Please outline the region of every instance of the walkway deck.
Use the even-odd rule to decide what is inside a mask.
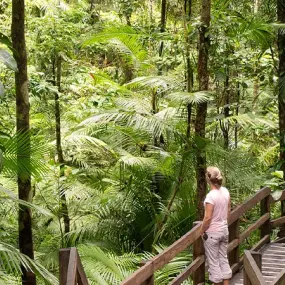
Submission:
[[[262,274],[267,284],[271,283],[277,276],[281,271],[285,269],[285,243],[272,243],[268,244],[262,249],[260,251],[262,254]],[[243,270],[241,270],[241,271],[236,274],[235,274],[230,283],[230,285],[243,285],[244,283]]]

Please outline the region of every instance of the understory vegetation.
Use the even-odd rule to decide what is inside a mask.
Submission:
[[[150,259],[190,230],[194,221],[199,220],[203,194],[201,174],[206,165],[215,165],[221,169],[234,207],[263,186],[270,186],[273,191],[281,190],[283,185],[285,117],[283,108],[284,78],[282,68],[282,37],[285,33],[281,18],[277,18],[277,3],[271,0],[240,1],[212,0],[210,25],[204,24],[200,1],[114,0],[25,0],[25,28],[27,57],[29,113],[29,126],[25,129],[18,126],[23,117],[19,108],[17,80],[15,85],[14,74],[21,71],[19,60],[22,56],[15,43],[17,37],[11,37],[12,5],[9,0],[0,0],[0,192],[2,204],[0,210],[0,284],[22,284],[22,269],[36,273],[37,284],[58,284],[58,249],[74,246],[78,248],[90,284],[111,285],[118,284],[139,267],[142,261]],[[34,259],[18,245],[21,208],[32,213],[32,232]],[[168,284],[191,260],[193,253],[186,251],[156,274],[156,284]],[[31,181],[27,197],[21,199],[21,184]],[[253,211],[250,216],[244,217],[244,223],[254,220],[257,213]],[[204,52],[207,62],[200,59]],[[190,279],[182,284],[192,284]],[[23,1],[13,0],[14,5]]]

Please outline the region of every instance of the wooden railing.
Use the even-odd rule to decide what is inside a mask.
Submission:
[[[235,208],[231,213],[229,221],[229,237],[228,254],[229,260],[233,273],[237,272],[244,263],[246,275],[247,284],[259,285],[263,283],[256,283],[261,274],[259,268],[256,263],[258,263],[258,254],[256,252],[266,244],[270,242],[270,236],[271,228],[277,226],[284,226],[285,222],[285,189],[277,201],[271,195],[270,188],[264,187],[253,196],[249,198],[242,204]],[[190,277],[193,279],[193,284],[197,285],[205,282],[205,259],[203,242],[200,236],[200,232],[201,222],[196,222],[193,228],[186,234],[166,249],[147,262],[124,281],[120,285],[154,285],[154,274],[172,260],[176,256],[184,250],[192,246],[193,258],[192,263],[188,266],[177,276],[168,285],[178,285]],[[64,268],[61,271],[60,285],[73,285],[77,284],[84,285],[88,284],[86,276],[82,280],[83,272],[84,272],[78,254],[73,252],[76,250],[71,248],[68,261],[68,270],[66,270],[66,265],[60,265]],[[240,222],[243,215],[260,203],[260,218],[241,232],[240,231]],[[240,257],[240,246],[252,233],[259,229],[260,231],[260,239],[258,243],[254,245],[250,252],[246,251],[244,255]],[[270,221],[270,205],[281,200],[281,217]],[[67,255],[64,250],[61,253],[61,261],[65,264],[67,263]],[[255,280],[250,275],[253,270]],[[77,261],[71,260],[75,255]],[[278,281],[276,284],[283,284]],[[284,278],[280,276],[278,280]]]
[[[84,271],[77,249],[73,247],[74,248],[62,249],[61,249],[59,253],[60,275],[60,285],[88,285],[88,280]]]
[[[262,258],[261,253],[254,252],[250,251],[245,251],[244,254],[244,285],[284,285],[285,283],[285,269],[284,269],[276,276],[274,280],[270,282],[265,280],[262,274]]]

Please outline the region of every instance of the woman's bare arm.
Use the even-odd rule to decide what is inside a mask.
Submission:
[[[203,221],[201,228],[201,234],[202,234],[209,228],[211,221],[213,213],[214,207],[215,206],[209,203],[206,203],[205,209],[205,213]]]
[[[231,211],[231,201],[229,198],[228,209],[228,215],[227,220],[229,224],[230,215]]]

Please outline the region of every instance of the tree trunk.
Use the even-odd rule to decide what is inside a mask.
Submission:
[[[162,0],[161,3],[161,14],[160,31],[161,33],[165,32],[166,22],[166,0]],[[159,52],[159,57],[162,57],[164,44],[163,40],[162,40],[160,45]],[[160,67],[159,70],[159,75],[163,74],[162,73],[162,67]]]
[[[199,34],[199,46],[198,67],[198,71],[199,89],[202,91],[208,90],[209,81],[208,66],[208,56],[210,44],[210,41],[208,33],[208,29],[210,25],[211,0],[202,0],[201,23]],[[202,219],[204,213],[203,202],[205,198],[206,194],[207,184],[205,175],[206,173],[206,156],[204,146],[203,148],[204,142],[197,147],[196,175],[197,179],[197,202],[198,218]],[[198,105],[196,114],[195,129],[195,135],[197,139],[205,140],[205,130],[207,110],[207,102]]]
[[[59,94],[61,91],[61,86],[62,64],[62,58],[59,54],[57,57],[57,79],[56,84],[58,88],[58,93],[55,94],[55,109],[56,131],[56,146],[58,158],[58,161],[60,165],[60,175],[63,176],[64,160],[62,148],[61,141],[61,120],[60,113]],[[61,205],[61,212],[64,222],[64,233],[66,234],[70,232],[70,220],[68,212],[66,196],[64,192],[60,193]]]
[[[190,55],[190,43],[188,29],[188,23],[187,23],[190,19],[191,18],[192,4],[192,0],[185,0],[184,5],[184,13],[185,11],[184,20],[184,25],[186,56],[186,72],[187,88],[187,92],[192,92],[193,90],[193,80],[194,82],[193,75],[193,69],[191,64]],[[187,106],[187,125],[186,136],[189,140],[190,137],[191,127],[192,105],[191,102]],[[188,9],[188,14],[187,11],[187,7]]]
[[[237,86],[237,98],[236,103],[237,101],[236,112],[236,116],[238,116],[239,112],[240,95],[240,84],[238,81]],[[235,149],[237,149],[238,145],[238,123],[236,119],[235,121],[234,135],[235,143]]]
[[[223,108],[224,116],[225,119],[229,117],[230,112],[230,108],[229,106],[230,102],[229,77],[229,72],[227,71],[226,79],[224,85],[224,104]],[[228,149],[229,147],[229,122],[225,120],[223,121],[224,122],[220,121],[220,126],[223,134],[224,142],[224,149]]]
[[[13,47],[15,49],[14,56],[17,62],[18,70],[15,74],[16,102],[16,116],[17,134],[25,133],[29,133],[30,129],[29,114],[30,109],[29,102],[28,84],[27,65],[27,59],[25,37],[25,4],[24,0],[12,0],[12,24],[11,28]],[[19,246],[20,252],[34,259],[33,241],[32,232],[32,216],[30,208],[23,206],[21,206],[19,210],[18,220],[19,230]],[[18,195],[19,199],[29,202],[32,202],[32,198],[31,177],[30,173],[24,175],[18,170]],[[36,279],[35,274],[22,266],[22,284],[29,285],[36,285]],[[29,162],[30,156],[30,137],[28,137],[27,146],[28,150],[26,154]],[[18,159],[20,159],[23,154],[18,152]]]
[[[281,163],[280,169],[285,173],[285,91],[284,87],[285,73],[285,35],[282,28],[278,32],[278,39],[279,61],[279,67],[278,74],[279,78],[278,95],[279,119],[280,146],[280,154],[279,158]],[[285,23],[285,0],[277,0],[277,19],[279,23]],[[285,237],[285,226],[280,227],[279,237]],[[284,212],[284,205],[283,202],[281,206],[282,208],[282,216]]]
[[[279,61],[279,75],[278,73],[279,79],[278,97],[279,109],[279,122],[280,142],[280,152],[281,170],[285,171],[285,91],[284,87],[285,73],[285,36],[283,31],[279,30],[278,35],[278,39]],[[277,0],[277,14],[279,23],[285,23],[285,0]]]

